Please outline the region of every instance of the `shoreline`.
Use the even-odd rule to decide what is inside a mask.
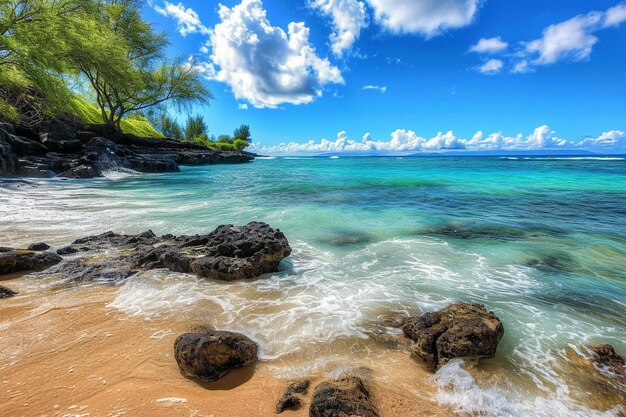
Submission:
[[[229,417],[274,415],[276,403],[291,380],[277,377],[271,368],[277,365],[290,366],[264,359],[255,366],[236,370],[218,382],[209,384],[199,383],[185,377],[180,373],[173,358],[173,341],[177,335],[199,324],[169,319],[161,320],[130,316],[108,306],[115,298],[120,288],[108,286],[77,287],[70,290],[47,294],[23,277],[15,277],[2,283],[10,283],[21,295],[4,301],[0,313],[0,327],[4,335],[0,369],[2,376],[0,399],[3,405],[1,416],[66,415],[117,416],[178,416],[183,415]],[[458,414],[430,399],[436,394],[436,387],[429,382],[431,376],[404,354],[396,352],[389,364],[399,361],[394,379],[411,381],[422,397],[377,382],[376,371],[360,370],[370,376],[369,388],[374,401],[383,416],[426,415],[436,417],[452,417]],[[285,416],[308,416],[308,399],[300,410],[284,412]],[[324,374],[305,375],[315,384],[322,381]]]

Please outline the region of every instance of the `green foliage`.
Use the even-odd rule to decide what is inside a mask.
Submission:
[[[149,131],[147,122],[127,115],[142,113],[165,102],[177,108],[187,108],[194,104],[205,104],[213,97],[203,84],[199,73],[193,64],[180,59],[169,61],[165,59],[165,48],[169,45],[165,35],[154,31],[151,24],[142,20],[139,11],[141,4],[138,0],[0,0],[0,116],[7,118],[18,118],[21,123],[35,122],[49,116],[72,111],[76,107],[66,80],[77,79],[84,85],[73,86],[74,91],[90,88],[98,105],[99,123],[106,122],[122,130]],[[90,110],[78,117],[93,117]]]
[[[245,140],[240,139],[236,139],[233,141],[233,145],[234,147],[237,151],[241,151],[244,150],[248,145],[249,147],[249,142]]]
[[[145,117],[138,115],[133,115],[135,116],[121,120],[121,128],[122,132],[132,134],[139,137],[144,137],[161,138],[164,136],[150,124]],[[71,113],[75,115],[78,119],[87,124],[98,124],[102,123],[101,115],[99,109],[82,98],[78,96],[74,96],[71,101]]]
[[[234,130],[233,137],[236,140],[240,140],[244,141],[248,143],[252,141],[249,125],[243,124],[238,128]]]
[[[223,143],[231,143],[233,142],[233,138],[229,135],[221,134],[223,135],[219,135],[217,141]]]
[[[207,126],[204,121],[203,116],[199,115],[193,116],[189,115],[187,119],[185,126],[184,132],[184,136],[185,140],[189,141],[193,141],[197,138],[203,135],[208,141],[207,132]]]

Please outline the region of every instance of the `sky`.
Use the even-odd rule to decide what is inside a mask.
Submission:
[[[488,0],[221,0],[149,0],[141,13],[158,30],[167,32],[171,41],[170,55],[186,57],[201,72],[215,98],[208,107],[195,110],[204,117],[212,134],[230,133],[243,122],[250,125],[255,145],[253,149],[266,154],[342,152],[373,153],[413,153],[452,150],[486,150],[569,149],[626,154],[626,2],[598,0],[547,0],[504,1]]]

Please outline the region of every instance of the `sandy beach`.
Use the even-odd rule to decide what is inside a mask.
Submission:
[[[216,383],[204,384],[185,378],[180,372],[173,357],[173,343],[176,336],[201,323],[131,317],[107,306],[115,297],[120,288],[112,286],[96,286],[59,290],[37,290],[32,281],[13,275],[1,281],[19,292],[19,296],[4,300],[0,312],[0,329],[3,338],[0,346],[1,404],[0,415],[8,417],[59,416],[176,416],[213,417],[274,416],[276,402],[290,381],[276,377],[270,368],[279,364],[264,360],[255,366],[237,370]],[[381,362],[376,370],[359,369],[361,373],[369,377],[371,393],[382,414],[390,417],[412,415],[445,417],[456,415],[430,398],[436,394],[436,387],[430,380],[431,376],[402,352],[387,351],[387,363]],[[394,381],[410,382],[423,398],[407,392],[402,388],[394,389]],[[306,403],[299,411],[285,411],[284,416],[307,416],[308,408]],[[302,375],[312,379],[314,384],[322,379],[322,375]],[[380,377],[388,381],[384,386],[375,382]]]

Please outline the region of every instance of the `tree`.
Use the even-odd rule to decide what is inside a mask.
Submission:
[[[224,143],[231,143],[233,142],[233,138],[229,135],[223,134],[221,135],[219,135],[217,139],[217,142]]]
[[[189,115],[187,119],[185,126],[185,132],[184,136],[186,141],[192,141],[198,137],[203,135],[207,136],[207,126],[204,121],[203,116],[199,115],[193,116]]]
[[[234,130],[233,137],[236,140],[241,140],[250,143],[252,139],[251,136],[249,125],[243,124],[238,128]]]
[[[168,63],[164,58],[164,52],[168,42],[163,34],[155,33],[149,23],[143,21],[140,17],[136,0],[103,0],[99,9],[98,21],[102,27],[98,34],[100,45],[117,45],[108,59],[99,53],[77,53],[74,57],[80,69],[95,91],[97,103],[105,123],[115,126],[119,132],[122,118],[129,113],[142,112],[166,102],[179,109],[188,108],[195,104],[206,104],[213,97],[209,90],[203,85],[200,73],[192,62],[184,62],[180,58]]]
[[[182,129],[178,122],[171,117],[167,114],[162,114],[158,120],[157,129],[167,138],[172,138],[178,140],[182,140],[183,136]]]

